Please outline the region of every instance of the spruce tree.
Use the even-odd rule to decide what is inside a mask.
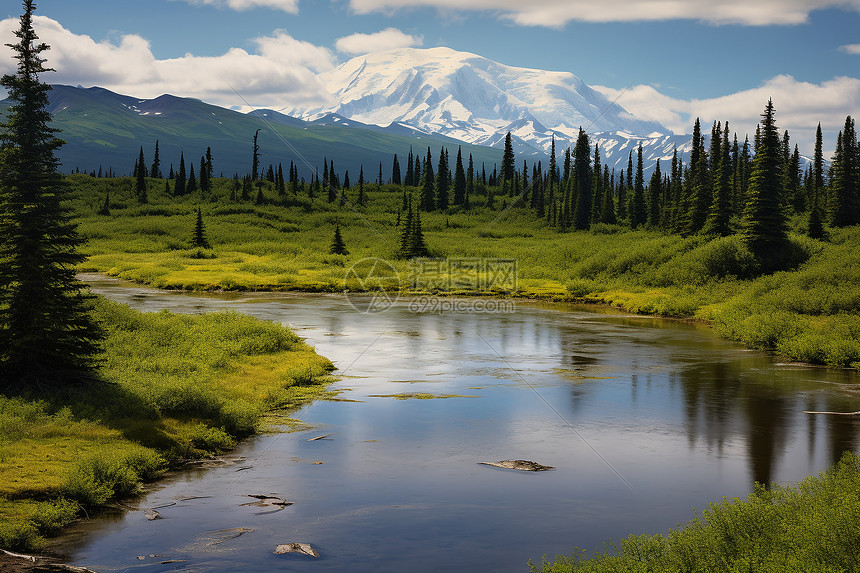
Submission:
[[[580,128],[578,138],[573,153],[572,177],[577,195],[575,197],[575,206],[571,207],[572,198],[570,190],[566,190],[564,206],[564,227],[569,225],[572,210],[573,227],[578,230],[584,230],[590,227],[593,196],[593,180],[589,139],[585,132]],[[551,156],[550,163],[550,179],[554,178],[555,162]]]
[[[594,197],[592,204],[591,222],[596,223],[601,222],[604,208],[604,195],[603,176],[600,158],[599,143],[596,143],[594,152],[592,169],[593,173],[593,181],[592,185]]]
[[[11,46],[18,66],[15,73],[4,75],[0,81],[12,103],[0,128],[0,290],[0,379],[5,387],[41,389],[54,385],[64,385],[90,377],[101,335],[88,310],[88,296],[83,293],[85,286],[75,278],[75,266],[86,258],[77,251],[82,242],[62,202],[69,196],[69,190],[59,172],[55,152],[63,143],[49,125],[51,118],[48,108],[50,86],[40,81],[39,74],[52,70],[43,66],[44,60],[40,55],[48,46],[38,41],[32,25],[33,0],[24,0],[19,29],[15,32],[18,42]]]
[[[406,218],[402,225],[399,246],[397,253],[398,258],[409,258],[410,254],[411,239],[414,225],[414,218],[412,200],[411,194],[407,197],[404,193],[404,208],[406,212]]]
[[[403,182],[405,186],[415,186],[414,177],[414,159],[412,147],[410,146],[409,154],[407,160],[407,166],[405,178]]]
[[[840,227],[857,224],[860,220],[860,154],[858,154],[858,144],[853,117],[848,116],[837,140],[837,146],[832,165],[830,219],[831,226]]]
[[[258,142],[258,137],[261,130],[257,129],[253,138],[252,158],[252,162],[251,179],[254,181],[258,179],[259,175],[260,148]]]
[[[647,208],[644,195],[644,184],[643,161],[642,155],[643,151],[641,143],[639,144],[637,155],[637,165],[630,210],[630,220],[631,228],[636,229],[638,226],[643,225],[647,222]]]
[[[511,132],[509,131],[506,136],[502,161],[501,174],[504,182],[510,184],[513,182],[515,166],[514,164],[515,160],[514,152],[512,147]]]
[[[774,107],[770,99],[762,116],[755,156],[753,160],[747,200],[744,209],[741,224],[743,238],[750,250],[760,261],[764,270],[775,270],[781,266],[784,249],[787,244],[786,222],[781,203],[782,187],[782,155],[780,139],[774,116]]]
[[[466,174],[466,190],[464,200],[464,208],[470,208],[470,197],[475,193],[475,176],[473,158],[470,152],[468,167]]]
[[[414,224],[410,239],[410,249],[409,258],[426,257],[430,254],[423,235],[421,220],[420,210],[416,210],[414,220]]]
[[[201,156],[200,160],[199,171],[199,187],[201,192],[201,196],[205,198],[210,190],[209,179],[208,181],[205,156]]]
[[[423,173],[423,178],[419,204],[419,210],[430,211],[434,210],[435,206],[435,176],[433,171],[431,151],[428,146],[427,154],[424,162]]]
[[[175,178],[174,195],[178,197],[184,196],[186,193],[186,168],[184,160],[184,153],[181,153],[179,169]]]
[[[160,162],[159,141],[157,140],[155,145],[155,149],[153,161],[150,171],[149,176],[152,178],[161,178],[162,174],[160,168]]]
[[[209,244],[205,234],[205,229],[202,216],[201,208],[199,206],[196,211],[196,217],[194,231],[192,237],[191,244],[192,248],[209,248]]]
[[[190,168],[190,173],[188,179],[186,191],[188,194],[196,192],[198,188],[197,180],[195,176],[193,161]]]
[[[350,254],[346,247],[341,234],[339,223],[337,223],[335,229],[333,241],[331,245],[329,250],[330,254],[345,255]]]
[[[467,182],[462,160],[461,147],[458,147],[458,151],[456,160],[454,180],[453,201],[453,205],[458,206],[463,205],[465,201]]]
[[[447,154],[443,148],[440,153],[437,171],[436,190],[437,196],[436,201],[439,211],[447,211],[449,204],[449,172]]]
[[[660,165],[660,160],[658,159],[648,187],[647,200],[647,223],[650,228],[654,229],[660,227],[660,204],[663,193],[663,180]]]
[[[402,185],[401,173],[399,161],[396,152],[394,156],[392,168],[392,184],[399,186]]]
[[[108,216],[110,215],[110,195],[108,190],[105,195],[105,199],[101,207],[98,212],[99,215]]]
[[[144,204],[147,203],[147,192],[146,179],[147,171],[145,166],[143,149],[141,145],[138,162],[139,166],[137,170],[136,181],[136,196],[140,204]]]
[[[731,170],[728,140],[728,122],[722,134],[722,144],[718,149],[720,156],[716,158],[711,158],[711,163],[713,174],[713,195],[708,217],[703,229],[705,233],[726,236],[732,233],[729,223],[732,211],[731,182]]]

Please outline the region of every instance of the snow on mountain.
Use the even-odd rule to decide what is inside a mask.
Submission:
[[[331,93],[336,104],[328,107],[297,107],[286,113],[311,121],[333,113],[363,123],[384,126],[399,124],[426,133],[436,133],[475,144],[502,148],[506,132],[510,131],[517,156],[543,155],[549,152],[554,136],[558,155],[575,144],[580,126],[601,145],[601,155],[607,165],[626,168],[627,153],[642,143],[644,164],[651,167],[658,158],[670,159],[675,145],[681,150],[690,143],[690,136],[677,136],[658,123],[639,119],[591,88],[573,74],[507,66],[474,54],[439,47],[428,49],[405,48],[374,53],[354,58],[334,69],[320,74],[319,78]]]

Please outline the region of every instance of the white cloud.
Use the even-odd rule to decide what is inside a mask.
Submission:
[[[649,21],[687,19],[698,20],[718,24],[765,25],[786,25],[806,22],[811,11],[834,7],[860,10],[860,0],[760,0],[753,2],[746,0],[722,0],[718,2],[711,0],[604,0],[597,2],[590,0],[545,0],[530,2],[519,0],[350,0],[350,6],[357,13],[383,12],[418,6],[432,7],[448,11],[494,11],[520,25],[554,27],[560,27],[571,21],[598,22],[629,21]]]
[[[767,100],[772,97],[775,106],[777,123],[781,130],[788,130],[794,143],[799,145],[801,152],[809,154],[812,150],[816,126],[821,122],[823,131],[831,137],[831,142],[825,141],[825,146],[835,146],[835,135],[844,125],[845,117],[860,109],[860,79],[851,77],[837,77],[819,84],[799,81],[788,75],[779,75],[754,88],[715,98],[686,100],[672,98],[661,93],[650,86],[637,86],[625,92],[601,86],[593,87],[611,99],[620,96],[617,103],[640,118],[659,121],[677,133],[690,133],[696,117],[700,118],[703,126],[709,126],[715,121],[729,121],[731,132],[737,132],[741,142],[746,133],[752,137]]]
[[[839,50],[853,55],[860,55],[860,44],[851,44],[849,45],[844,45],[839,48]]]
[[[52,49],[43,53],[48,65],[57,71],[43,75],[43,80],[52,83],[103,87],[124,94],[147,98],[156,97],[165,93],[196,98],[221,106],[263,106],[275,108],[305,104],[324,104],[330,96],[317,79],[316,73],[332,68],[336,63],[335,55],[329,49],[294,39],[284,31],[276,31],[273,35],[255,39],[256,54],[236,47],[219,56],[204,57],[188,54],[180,58],[158,59],[153,55],[148,41],[137,35],[125,35],[117,43],[106,40],[97,42],[88,36],[75,34],[64,28],[55,20],[42,16],[34,16],[34,27],[41,40],[49,44]],[[0,73],[12,73],[15,68],[12,51],[0,52]],[[12,37],[19,24],[18,19],[0,20],[0,37]]]
[[[282,10],[282,11],[294,14],[298,14],[298,0],[185,0],[193,4],[204,5],[212,5],[220,7],[226,7],[240,11],[258,7],[264,7]]]
[[[390,27],[379,32],[371,34],[358,33],[337,39],[335,46],[339,52],[356,55],[398,48],[421,46],[423,42],[423,37],[409,35],[396,28]]]

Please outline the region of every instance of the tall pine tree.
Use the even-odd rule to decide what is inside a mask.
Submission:
[[[762,116],[755,156],[753,160],[747,199],[744,209],[741,225],[743,238],[750,250],[760,261],[764,270],[774,270],[780,267],[787,240],[786,222],[781,203],[782,187],[782,153],[779,132],[775,123],[773,102],[769,100]]]
[[[24,0],[19,29],[15,32],[18,42],[10,46],[17,61],[17,73],[3,76],[0,82],[12,103],[0,128],[0,286],[0,378],[5,386],[43,389],[47,386],[68,383],[88,377],[99,345],[100,332],[89,313],[83,284],[76,279],[74,266],[85,259],[78,251],[81,242],[68,212],[61,203],[70,195],[59,170],[55,152],[63,143],[49,126],[48,95],[51,87],[40,80],[39,74],[48,71],[40,54],[50,47],[38,41],[32,25],[34,0]]]

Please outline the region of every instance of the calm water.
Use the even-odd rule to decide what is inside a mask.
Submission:
[[[289,325],[337,365],[344,401],[312,403],[296,416],[315,427],[311,431],[254,437],[230,455],[245,458],[235,465],[174,475],[122,515],[88,523],[69,548],[73,563],[104,571],[501,571],[525,571],[527,559],[569,552],[576,546],[592,549],[635,532],[659,533],[690,519],[711,500],[748,494],[754,481],[797,481],[830,465],[844,450],[856,448],[860,427],[853,417],[807,415],[803,410],[860,411],[860,398],[845,390],[858,381],[854,374],[775,363],[770,357],[714,338],[707,328],[570,306],[518,303],[514,314],[416,314],[403,302],[383,313],[356,313],[342,296],[281,294],[251,295],[192,295],[162,292],[105,280],[93,282],[94,291],[146,311],[204,312],[224,307]],[[523,458],[556,467],[555,471],[530,473],[492,468],[476,462]],[[321,552],[321,559],[272,554],[278,543],[309,542]],[[246,506],[250,494],[273,494],[295,503],[282,510]],[[463,395],[447,399],[403,400],[372,396],[408,392]],[[164,519],[147,521],[143,509],[173,503],[158,510]],[[231,540],[237,527],[254,530]],[[306,439],[325,433],[331,438],[310,442]]]

